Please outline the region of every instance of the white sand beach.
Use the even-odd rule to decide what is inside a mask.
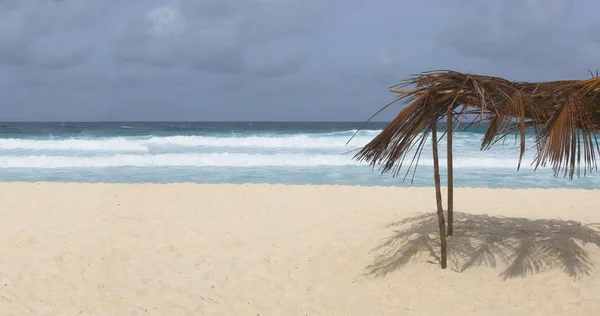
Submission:
[[[159,185],[40,183],[2,183],[0,187],[0,263],[0,315],[402,315],[597,315],[600,308],[600,234],[585,225],[600,223],[600,192],[562,189],[538,190],[455,189],[456,235],[449,238],[449,268],[441,270],[436,258],[439,252],[433,188],[255,185],[211,185],[179,184]]]

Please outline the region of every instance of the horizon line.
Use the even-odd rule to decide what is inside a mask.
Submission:
[[[250,121],[243,121],[239,120],[229,121],[222,121],[218,120],[210,121],[175,120],[168,120],[164,121],[156,120],[142,120],[138,121],[134,120],[101,120],[97,121],[87,120],[71,120],[63,121],[53,120],[49,121],[35,120],[28,121],[22,120],[14,120],[4,121],[0,120],[0,124],[7,123],[361,123],[365,123],[365,121],[330,121],[326,120],[320,121]],[[373,120],[368,123],[389,123],[392,121],[373,121]]]

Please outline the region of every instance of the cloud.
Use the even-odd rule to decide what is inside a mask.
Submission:
[[[124,63],[142,63],[162,67],[169,67],[182,65],[211,72],[224,73],[237,73],[243,70],[242,54],[244,49],[240,44],[236,28],[232,21],[224,20],[204,20],[200,16],[182,12],[182,9],[174,5],[165,5],[151,9],[142,17],[129,24],[117,37],[114,42],[113,55],[117,62]]]
[[[586,70],[599,68],[600,34],[596,13],[600,7],[596,0],[510,0],[502,1],[466,0],[405,1],[389,0],[129,0],[0,0],[0,89],[4,94],[2,118],[21,117],[28,119],[137,119],[262,120],[363,120],[393,98],[386,88],[413,73],[435,69],[448,69],[501,76],[517,80],[541,80],[588,77]],[[397,113],[398,107],[390,110],[391,116]]]
[[[301,72],[304,65],[309,59],[309,54],[307,50],[299,44],[288,41],[280,41],[276,44],[264,45],[249,49],[245,57],[245,61],[250,65],[249,70],[250,74],[263,78],[280,77]]]
[[[83,42],[73,41],[67,36],[61,37],[46,37],[37,41],[34,46],[35,48],[31,54],[35,64],[45,68],[52,68],[57,69],[83,65],[88,64],[94,52],[92,47]]]
[[[276,39],[288,39],[292,37],[304,36],[313,33],[326,20],[326,16],[333,10],[343,4],[333,0],[261,0],[251,1],[233,0],[237,9],[236,20],[246,39],[250,42],[257,42],[270,41]],[[347,1],[342,5],[353,5],[352,1]]]
[[[23,36],[25,32],[24,27],[24,18],[20,12],[16,10],[5,9],[0,11],[0,63],[17,64],[22,64],[27,62],[30,58],[29,54],[30,42]]]
[[[401,71],[404,66],[397,53],[393,53],[387,48],[385,48],[375,55],[375,63],[373,73],[373,78],[374,82],[384,84],[390,86],[396,82],[399,79]]]
[[[284,75],[300,69],[307,57],[300,54],[268,63],[259,60],[260,65],[253,65],[247,55],[248,51],[282,41],[306,35],[315,29],[331,0],[279,0],[260,0],[254,1],[230,0],[213,1],[203,0],[183,0],[177,2],[152,8],[142,13],[133,21],[124,27],[113,41],[112,54],[115,60],[120,63],[138,63],[161,67],[183,66],[212,73],[239,74],[249,69],[259,76],[273,76]]]
[[[44,66],[57,67],[71,67],[70,59],[76,64],[85,63],[92,53],[92,47],[82,47],[85,40],[78,37],[72,37],[65,39],[63,35],[71,30],[82,30],[99,21],[104,4],[113,1],[104,2],[97,0],[78,1],[68,0],[58,1],[12,0],[5,0],[0,2],[0,64],[17,66],[21,66],[33,63],[38,63]]]
[[[464,57],[486,60],[519,66],[537,67],[538,68],[552,66],[558,68],[562,71],[569,67],[583,67],[585,63],[591,61],[592,57],[584,48],[589,42],[590,38],[584,34],[585,26],[581,26],[582,21],[577,21],[576,2],[571,0],[509,0],[493,2],[473,1],[465,2],[462,8],[460,17],[453,19],[440,33],[438,38],[442,44]]]
[[[253,70],[253,74],[262,77],[278,77],[294,73],[301,71],[302,66],[306,60],[306,56],[296,56],[292,57],[283,59],[273,60],[266,62]]]

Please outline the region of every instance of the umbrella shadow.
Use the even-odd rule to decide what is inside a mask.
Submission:
[[[454,235],[448,238],[448,267],[460,273],[472,267],[483,266],[494,268],[501,265],[502,269],[500,276],[505,279],[525,276],[553,269],[559,269],[571,277],[578,278],[590,274],[593,266],[588,252],[585,248],[586,244],[594,244],[600,247],[600,225],[595,224],[585,225],[579,222],[554,219],[544,219],[532,220],[524,218],[495,217],[486,215],[476,215],[454,212]],[[389,224],[385,227],[393,229],[393,234],[374,249],[375,261],[367,267],[367,274],[382,277],[415,261],[426,261],[439,264],[439,230],[436,213],[419,215]]]

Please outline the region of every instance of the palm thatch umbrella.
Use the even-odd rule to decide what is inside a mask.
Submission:
[[[520,140],[519,170],[525,149],[526,128],[534,128],[536,155],[533,163],[536,168],[550,163],[557,177],[561,172],[571,180],[576,173],[579,177],[583,158],[584,173],[597,169],[595,153],[600,153],[595,131],[600,130],[600,78],[594,76],[587,80],[571,80],[547,82],[515,82],[496,77],[461,73],[453,71],[432,71],[415,75],[392,87],[391,91],[399,94],[396,98],[370,118],[367,122],[383,110],[396,102],[407,105],[385,129],[354,156],[357,161],[368,161],[373,167],[380,164],[382,173],[390,172],[395,176],[399,174],[410,151],[417,146],[407,172],[416,167],[428,136],[432,134],[432,145],[437,208],[441,242],[441,266],[446,269],[446,233],[449,237],[453,232],[453,195],[452,136],[454,122],[459,127],[467,114],[476,114],[479,122],[487,122],[487,129],[482,140],[481,149],[485,150],[512,133]],[[437,124],[446,117],[448,179],[448,227],[447,232],[442,207],[438,154]]]

